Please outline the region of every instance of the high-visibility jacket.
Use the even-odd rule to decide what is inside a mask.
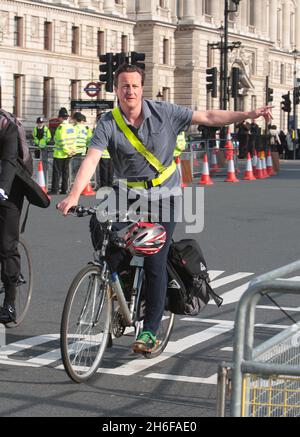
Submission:
[[[76,154],[86,155],[87,140],[88,136],[88,132],[85,125],[81,124],[78,124],[74,125],[76,132]]]
[[[185,148],[186,146],[185,132],[183,130],[177,137],[176,146],[174,150],[174,157],[179,156]]]
[[[87,126],[85,126],[85,127],[87,131],[87,138],[86,145],[88,148],[91,139],[93,135],[93,133],[92,129],[91,129]]]
[[[54,148],[53,157],[63,159],[76,154],[76,130],[74,125],[70,123],[65,119],[57,128],[54,135],[54,143],[55,141]]]
[[[43,136],[40,140],[37,135],[38,131],[38,128],[36,127],[34,128],[32,133],[34,144],[40,148],[45,148],[50,141],[51,139],[51,134],[50,130],[47,126],[43,126]]]
[[[102,160],[102,158],[106,159],[109,159],[110,157],[110,155],[107,149],[107,148],[103,150],[101,157]]]

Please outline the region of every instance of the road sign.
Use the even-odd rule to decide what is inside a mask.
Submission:
[[[101,110],[108,109],[112,109],[114,106],[114,101],[98,100],[72,100],[71,103],[71,109],[103,109]]]
[[[98,92],[100,91],[100,87],[98,83],[94,82],[89,82],[84,89],[84,90],[89,97],[93,97],[97,96]]]

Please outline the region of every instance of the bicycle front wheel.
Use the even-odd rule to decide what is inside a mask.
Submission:
[[[64,367],[69,377],[76,382],[80,383],[86,381],[96,373],[104,354],[110,334],[110,329],[112,310],[112,304],[108,285],[101,278],[101,271],[100,267],[93,265],[89,265],[81,270],[77,275],[73,281],[68,292],[64,307],[62,316],[60,337],[62,358]]]
[[[31,299],[33,286],[33,276],[31,258],[29,249],[26,244],[24,240],[20,238],[18,246],[18,250],[20,255],[20,275],[17,284],[17,290],[15,304],[17,319],[16,317],[16,322],[6,324],[6,327],[9,328],[15,327],[21,324],[24,319],[29,307]]]

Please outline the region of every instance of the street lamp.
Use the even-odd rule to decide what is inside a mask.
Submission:
[[[226,110],[227,108],[228,92],[227,94],[228,86],[228,31],[228,17],[229,13],[236,12],[237,12],[240,0],[232,0],[232,2],[235,6],[234,9],[229,9],[229,0],[224,0],[224,38],[223,69],[223,93],[222,91],[223,98],[223,102],[222,109]]]

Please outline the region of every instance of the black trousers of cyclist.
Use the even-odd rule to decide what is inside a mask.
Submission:
[[[158,222],[165,227],[167,237],[166,242],[160,252],[145,258],[144,268],[146,277],[145,284],[145,296],[146,306],[143,329],[156,334],[158,329],[164,312],[168,278],[167,275],[167,260],[169,249],[176,224],[174,216],[174,200],[170,201],[170,220],[166,222],[162,220]],[[119,272],[125,267],[124,260],[126,261],[126,255],[119,249],[112,249],[109,259],[112,269]],[[91,236],[94,247],[101,247],[102,241],[101,229],[97,221],[96,217],[92,217],[90,225]],[[128,223],[115,223],[114,229],[119,230],[128,225]]]
[[[12,186],[11,193],[8,200],[0,201],[0,253],[1,275],[1,280],[3,283],[6,291],[5,298],[5,303],[13,304],[15,296],[15,285],[18,279],[20,272],[20,256],[18,251],[19,233],[19,226],[24,196],[22,192],[22,188],[16,179]]]

